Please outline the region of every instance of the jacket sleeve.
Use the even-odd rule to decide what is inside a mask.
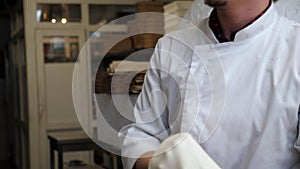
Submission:
[[[122,128],[119,134],[122,140],[122,144],[121,149],[123,159],[123,164],[125,169],[131,169],[133,166],[137,158],[143,154],[150,151],[155,151],[159,146],[161,142],[169,136],[168,127],[168,113],[166,97],[164,97],[163,91],[161,85],[161,57],[159,41],[151,58],[148,69],[146,74],[142,91],[139,96],[136,102],[134,109],[134,117],[135,121],[131,124],[127,126]]]

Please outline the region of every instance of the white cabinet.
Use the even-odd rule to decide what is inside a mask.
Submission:
[[[47,130],[78,129],[80,128],[74,109],[72,98],[72,82],[73,72],[75,64],[84,64],[84,60],[76,61],[80,47],[82,47],[84,43],[84,31],[80,30],[64,31],[42,30],[37,30],[37,42],[42,42],[37,45],[37,56],[39,87],[39,100],[41,111],[41,116],[42,120],[45,120],[45,127]]]
[[[40,148],[43,153],[41,157],[42,165],[45,166],[49,166],[49,148],[47,136],[50,132],[58,132],[60,133],[77,130],[81,130],[81,128],[74,108],[72,96],[72,82],[74,66],[76,64],[86,70],[85,66],[86,61],[84,59],[76,60],[80,49],[83,45],[85,40],[84,35],[84,30],[36,30],[36,42],[41,42],[37,44],[37,66],[39,102],[40,138]],[[64,158],[66,162],[73,159],[72,158],[85,160],[85,162],[90,162],[91,160],[83,154],[78,153],[69,155],[69,157]],[[88,105],[89,103],[83,100],[82,105]],[[86,93],[87,89],[83,88],[82,91]],[[89,112],[90,110],[87,109],[83,111]],[[89,106],[82,106],[86,108]]]

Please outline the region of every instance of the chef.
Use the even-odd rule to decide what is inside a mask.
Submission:
[[[149,66],[142,91],[136,103],[134,114],[135,122],[123,128],[119,135],[123,138],[122,152],[124,167],[128,169],[159,168],[167,168],[188,166],[192,169],[202,168],[200,167],[188,165],[178,153],[174,143],[174,151],[164,148],[168,139],[179,133],[189,133],[187,137],[182,137],[182,143],[186,144],[185,138],[193,139],[198,144],[189,144],[200,151],[186,151],[181,154],[193,156],[198,152],[204,155],[197,161],[205,163],[209,159],[217,166],[224,169],[293,169],[300,168],[300,141],[298,125],[298,112],[300,101],[300,25],[279,15],[273,4],[270,0],[206,0],[205,3],[214,8],[209,17],[190,27],[168,34],[159,40]]]

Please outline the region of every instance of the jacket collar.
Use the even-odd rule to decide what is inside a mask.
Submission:
[[[229,39],[225,37],[225,36],[218,18],[217,11],[216,9],[213,10],[210,15],[209,20],[209,26],[212,31],[220,43],[225,42],[233,41],[237,32],[250,25],[254,22],[260,17],[268,10],[272,3],[272,1],[270,0],[269,3],[269,5],[257,16],[243,27],[231,33],[230,37]]]
[[[236,33],[235,37],[233,42],[236,42],[245,40],[253,37],[258,35],[274,24],[279,16],[276,9],[275,8],[273,3],[272,3],[268,10],[261,16],[255,21],[251,24],[242,29]],[[199,27],[208,37],[209,39],[213,41],[213,43],[219,43],[209,26],[209,20],[208,17],[205,21],[204,19],[205,24],[200,24]]]

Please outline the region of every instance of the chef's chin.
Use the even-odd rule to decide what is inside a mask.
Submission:
[[[221,7],[226,5],[226,0],[205,0],[205,4],[212,7]]]

